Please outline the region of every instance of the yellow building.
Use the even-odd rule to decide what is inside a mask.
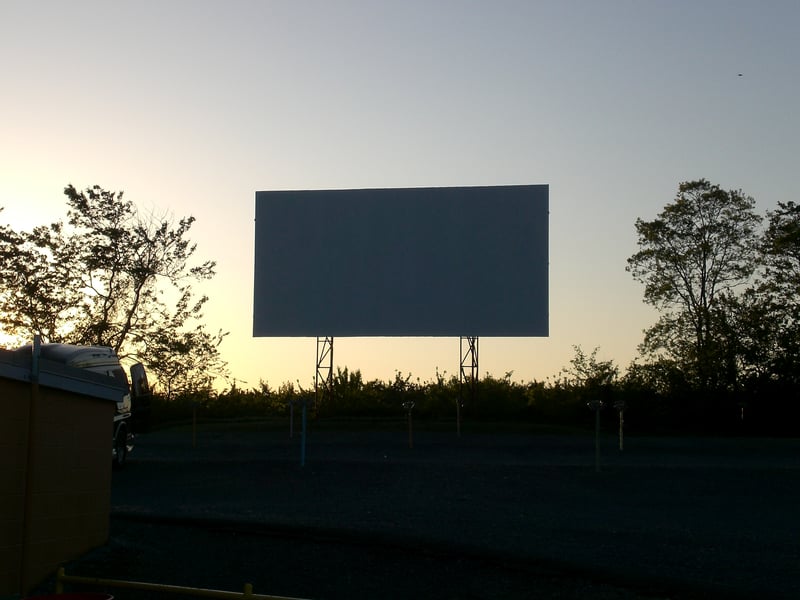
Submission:
[[[22,594],[54,572],[60,564],[78,557],[90,549],[105,544],[108,538],[111,489],[112,426],[116,405],[128,391],[126,384],[107,376],[40,358],[35,349],[30,352],[0,350],[0,596]]]

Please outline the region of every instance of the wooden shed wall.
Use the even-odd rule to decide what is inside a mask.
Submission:
[[[111,487],[111,466],[113,402],[40,386],[34,417],[33,440],[28,465],[28,419],[32,385],[0,378],[0,532],[0,595],[22,591],[49,575],[62,563],[77,557],[94,547],[104,544],[108,539]],[[21,581],[23,547],[26,552],[24,581]],[[24,539],[26,506],[28,539]],[[26,489],[30,496],[26,503]]]

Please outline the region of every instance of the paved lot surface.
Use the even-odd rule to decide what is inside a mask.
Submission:
[[[128,468],[113,475],[111,542],[68,566],[68,573],[235,590],[252,581],[256,592],[314,598],[800,598],[800,440],[628,438],[622,454],[614,437],[602,438],[601,471],[595,472],[593,437],[519,434],[492,435],[416,432],[412,450],[405,432],[311,432],[307,439],[305,467],[300,467],[300,437],[289,440],[286,432],[202,430],[193,448],[190,429],[160,431],[140,436]],[[143,598],[135,593],[108,590],[119,598]]]

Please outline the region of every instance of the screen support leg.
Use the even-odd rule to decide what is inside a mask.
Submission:
[[[321,406],[325,401],[329,400],[332,393],[333,365],[333,337],[317,338],[317,352],[315,382],[315,408],[318,412]]]
[[[333,336],[323,337],[317,337],[316,352],[316,365],[314,382],[315,386],[315,390],[314,407],[318,414],[320,406],[331,397],[332,393],[333,359]],[[305,466],[306,448],[307,420],[307,400],[304,395],[302,411],[301,461],[301,466]]]
[[[478,366],[478,336],[460,336],[460,361],[459,394],[457,405],[457,435],[461,436],[461,408],[464,406],[465,398],[468,394],[470,406],[474,406],[477,396]]]

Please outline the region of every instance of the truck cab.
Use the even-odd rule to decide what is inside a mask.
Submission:
[[[112,377],[124,385],[128,391],[117,403],[112,425],[112,464],[119,469],[125,465],[128,455],[133,449],[134,442],[133,419],[134,406],[146,407],[149,403],[150,391],[145,370],[141,363],[136,363],[130,367],[130,380],[115,351],[111,347],[97,346],[81,346],[65,344],[41,344],[40,357],[69,366],[82,369]]]

